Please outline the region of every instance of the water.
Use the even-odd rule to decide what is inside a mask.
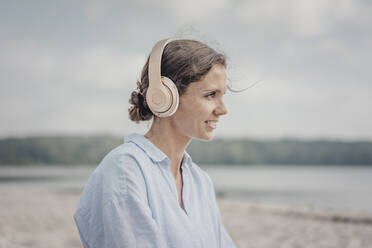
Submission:
[[[214,182],[216,190],[218,196],[234,200],[263,204],[293,206],[310,206],[315,208],[347,211],[372,213],[372,167],[344,166],[335,166],[329,167],[317,166],[213,166],[203,167],[211,177]],[[35,187],[53,189],[81,191],[94,168],[93,166],[74,166],[22,167],[0,167],[0,187]]]
[[[296,166],[264,166],[242,167],[229,167],[225,166],[221,168],[217,167],[206,168],[207,172],[211,175],[215,184],[216,191],[221,195],[226,194],[229,198],[249,201],[250,202],[276,205],[295,206],[302,206],[333,210],[365,212],[372,213],[372,167],[354,166]]]
[[[25,167],[13,166],[6,166],[0,167],[0,187],[4,186],[9,187],[31,187],[51,189],[64,190],[81,191],[95,167],[93,166],[81,166],[29,166]]]

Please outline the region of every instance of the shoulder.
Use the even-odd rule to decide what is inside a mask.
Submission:
[[[99,165],[92,174],[96,174],[106,180],[111,181],[112,179],[117,180],[123,176],[127,176],[134,175],[140,173],[140,165],[138,160],[138,156],[143,152],[133,144],[129,143],[124,143],[111,151],[105,156]]]
[[[75,221],[82,238],[91,242],[102,238],[104,225],[109,222],[112,226],[115,222],[110,222],[110,218],[114,218],[117,222],[117,217],[130,213],[127,211],[134,211],[140,206],[147,203],[146,181],[143,175],[143,164],[147,163],[145,159],[144,152],[133,143],[128,142],[121,145],[112,150],[106,155],[98,166],[91,175],[82,193],[76,210],[74,216]]]
[[[102,160],[97,168],[98,169],[104,167],[109,167],[119,165],[124,165],[126,161],[127,162],[134,162],[138,160],[137,158],[144,155],[144,152],[137,146],[133,143],[123,143],[109,152]]]
[[[134,144],[130,143],[125,143],[110,151],[103,159],[96,169],[92,173],[84,189],[79,203],[79,207],[86,208],[90,205],[104,205],[109,202],[116,201],[121,198],[125,197],[128,192],[128,188],[136,187],[139,191],[144,190],[145,183],[142,171],[141,164],[138,160],[139,157],[143,156],[143,151]]]

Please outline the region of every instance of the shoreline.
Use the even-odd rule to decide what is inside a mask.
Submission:
[[[329,210],[320,208],[316,208],[303,206],[291,206],[277,205],[261,204],[244,202],[240,202],[227,199],[218,199],[219,204],[224,206],[233,205],[240,205],[241,208],[245,208],[249,211],[253,213],[258,213],[274,215],[287,217],[292,218],[306,219],[310,219],[316,221],[324,221],[346,223],[351,224],[372,226],[372,212],[371,214],[363,212],[349,211],[343,211]]]

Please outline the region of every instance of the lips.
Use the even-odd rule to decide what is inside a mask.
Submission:
[[[208,126],[213,129],[215,129],[217,125],[217,122],[219,121],[213,120],[207,120],[209,121],[205,121],[205,122],[207,125]]]

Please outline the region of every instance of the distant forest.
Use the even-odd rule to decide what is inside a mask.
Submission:
[[[201,165],[261,165],[259,164],[284,165],[372,165],[372,142],[352,142],[319,140],[307,141],[292,139],[271,140],[233,139],[215,139],[209,143],[205,142],[193,140],[187,149],[188,153],[192,156],[193,161]],[[120,138],[108,136],[82,137],[48,137],[14,138],[0,139],[0,165],[24,165],[35,164],[76,165],[78,164],[97,165],[109,151],[123,142]]]

